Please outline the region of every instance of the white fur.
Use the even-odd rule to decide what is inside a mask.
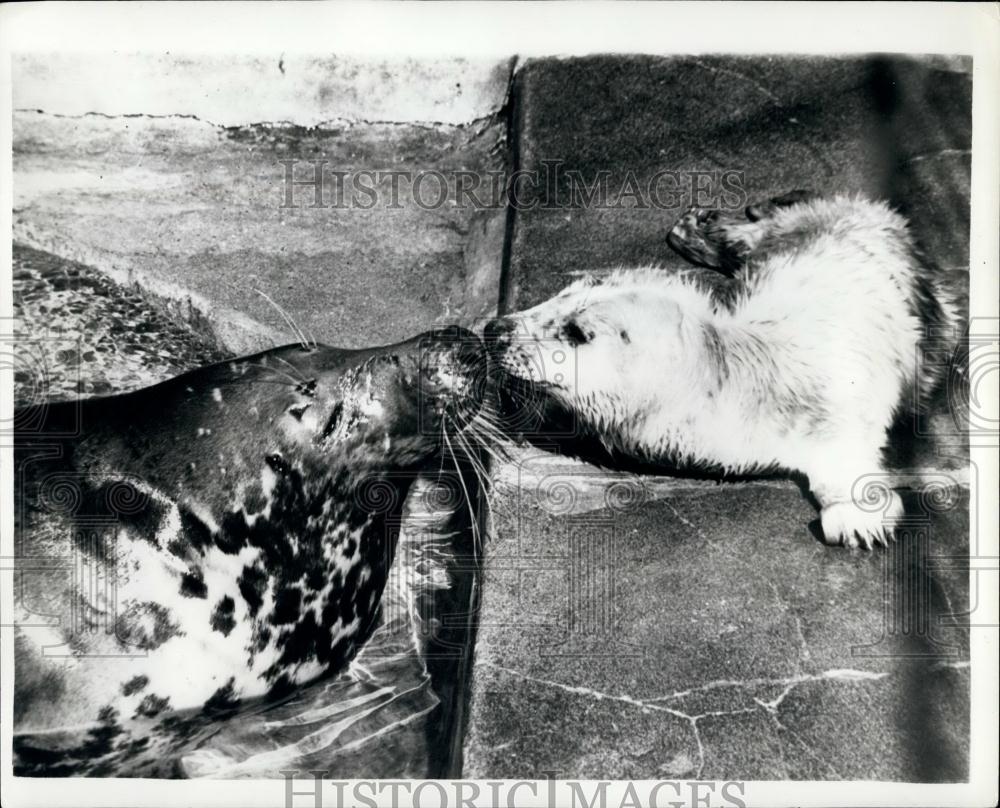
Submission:
[[[512,316],[518,326],[502,359],[509,373],[542,383],[610,444],[635,457],[742,473],[781,468],[805,473],[822,508],[822,524],[827,541],[852,546],[884,540],[903,513],[899,496],[892,491],[876,514],[856,503],[851,494],[856,479],[883,470],[880,451],[904,391],[916,382],[922,325],[907,307],[907,297],[917,274],[905,221],[885,205],[860,198],[839,197],[780,208],[766,226],[782,245],[749,262],[743,274],[744,288],[733,306],[720,305],[694,276],[706,268],[678,273],[648,268],[614,271],[599,283],[581,279],[550,300]],[[572,349],[563,330],[570,320],[594,338]],[[750,239],[762,232],[748,222]]]

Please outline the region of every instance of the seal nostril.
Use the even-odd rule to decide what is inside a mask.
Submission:
[[[296,391],[303,395],[310,397],[314,397],[316,392],[317,380],[315,379],[310,379],[300,382],[296,387]]]
[[[288,463],[285,460],[280,453],[273,453],[265,456],[265,461],[269,467],[277,473],[281,475],[287,474],[290,468]]]

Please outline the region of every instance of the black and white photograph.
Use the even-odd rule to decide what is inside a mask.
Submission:
[[[995,805],[997,797],[998,457],[1000,154],[1000,6],[993,3],[167,3],[8,4],[0,8],[3,257],[0,289],[1,767],[4,805],[545,806],[579,808],[782,805]]]

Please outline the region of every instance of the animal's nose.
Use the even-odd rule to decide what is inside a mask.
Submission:
[[[509,341],[511,334],[516,327],[512,319],[502,317],[498,317],[489,321],[484,328],[484,337],[488,347],[493,347],[499,343]]]
[[[470,368],[479,368],[485,360],[484,348],[483,343],[477,335],[462,328],[460,337],[456,340],[456,344],[453,350],[457,361]]]
[[[436,365],[444,356],[451,362],[455,362],[467,372],[480,369],[485,361],[485,353],[483,343],[475,333],[457,326],[452,326],[442,329],[438,329],[425,333],[419,340],[421,360],[428,367]]]

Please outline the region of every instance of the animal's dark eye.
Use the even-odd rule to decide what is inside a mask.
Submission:
[[[324,439],[334,432],[338,425],[343,414],[343,402],[338,402],[335,406],[325,426],[322,436]]]
[[[572,346],[577,346],[582,344],[586,344],[589,340],[588,336],[574,320],[569,320],[563,326],[561,330],[561,337]]]

